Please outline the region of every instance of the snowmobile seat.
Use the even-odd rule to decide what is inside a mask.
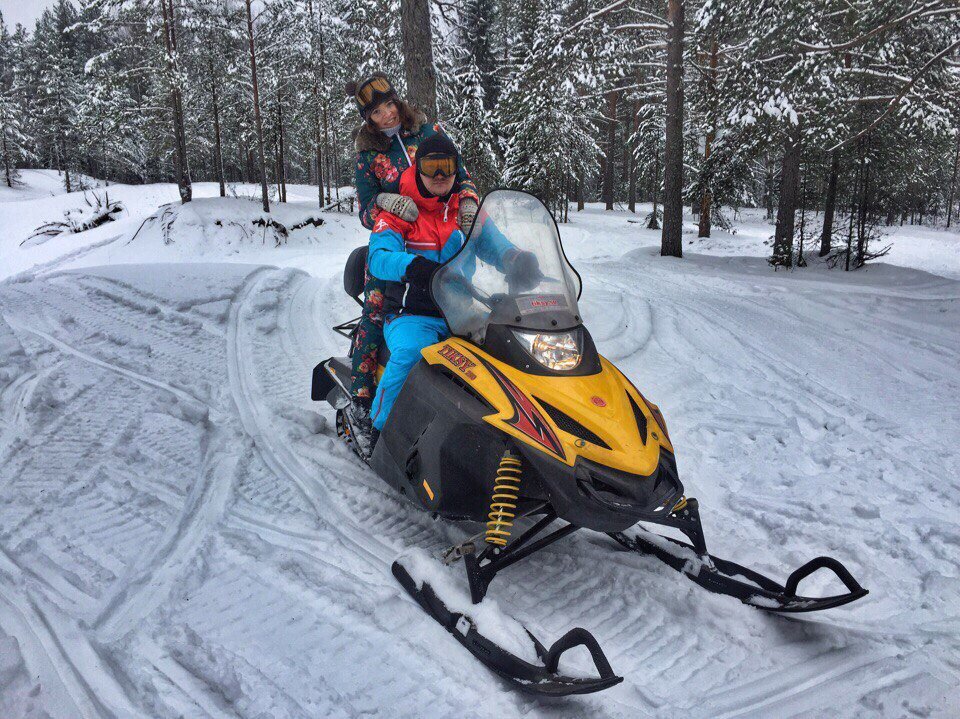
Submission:
[[[368,246],[364,245],[354,249],[349,256],[345,265],[344,271],[343,282],[346,293],[362,305],[364,301],[360,298],[364,291],[367,259],[368,253]]]

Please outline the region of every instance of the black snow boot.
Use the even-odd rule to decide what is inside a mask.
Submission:
[[[353,398],[350,405],[345,409],[350,431],[349,439],[355,452],[365,461],[370,460],[379,432],[373,427],[369,407],[365,402]]]

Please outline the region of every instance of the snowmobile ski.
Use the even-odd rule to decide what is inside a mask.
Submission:
[[[623,681],[613,670],[596,639],[585,629],[574,627],[548,649],[533,634],[526,630],[542,663],[538,665],[521,658],[482,634],[472,619],[465,614],[448,608],[428,582],[422,581],[419,585],[399,560],[393,563],[392,572],[401,585],[418,603],[422,608],[451,634],[486,667],[521,690],[533,694],[556,697],[597,692],[613,686]],[[566,650],[579,646],[587,648],[599,674],[596,678],[571,677],[558,673],[559,659]]]
[[[740,564],[711,555],[707,552],[700,521],[697,501],[693,498],[682,501],[667,518],[657,520],[657,523],[678,528],[692,540],[692,544],[654,533],[638,525],[630,530],[630,535],[624,532],[610,533],[611,537],[629,550],[654,556],[710,592],[735,597],[745,604],[771,612],[795,613],[817,611],[845,605],[867,595],[869,591],[860,585],[842,563],[831,557],[818,557],[794,571],[784,585]],[[849,591],[844,594],[819,598],[797,595],[798,583],[816,571],[823,568],[832,570]]]

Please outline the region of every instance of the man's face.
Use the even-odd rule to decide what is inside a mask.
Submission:
[[[423,184],[429,192],[437,196],[444,196],[451,192],[455,181],[455,176],[446,177],[441,175],[434,177],[430,177],[420,172],[420,177]]]

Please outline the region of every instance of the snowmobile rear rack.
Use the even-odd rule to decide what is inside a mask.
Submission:
[[[710,592],[732,596],[746,604],[766,611],[789,613],[817,611],[844,605],[866,596],[869,591],[860,585],[842,563],[831,557],[817,557],[791,573],[784,585],[758,572],[731,561],[716,557],[707,552],[696,499],[690,498],[666,517],[650,521],[677,528],[691,540],[691,544],[651,532],[641,527],[632,528],[630,535],[622,532],[609,534],[618,542],[631,551],[654,556]],[[820,569],[831,569],[847,588],[848,593],[827,597],[815,598],[797,595],[798,583]]]

